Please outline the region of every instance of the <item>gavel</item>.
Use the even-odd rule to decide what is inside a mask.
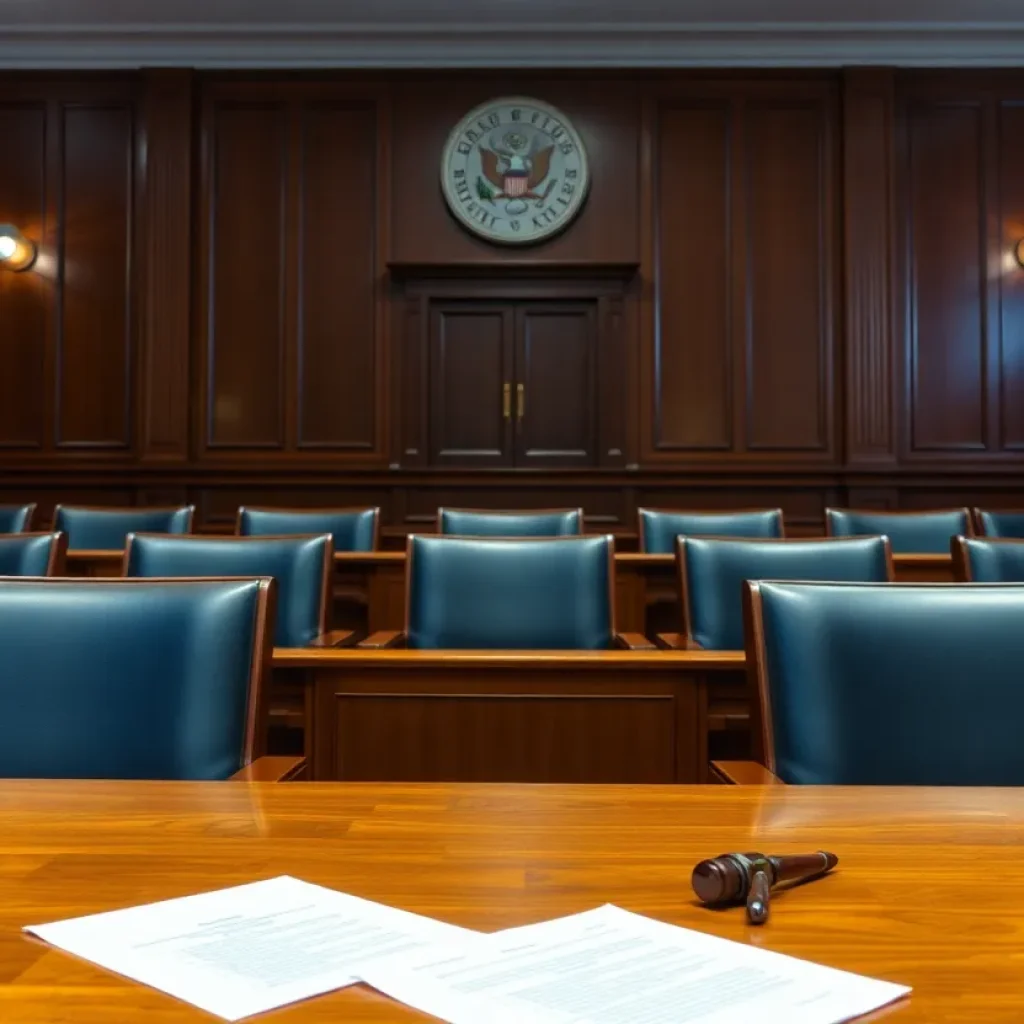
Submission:
[[[692,887],[699,900],[710,907],[745,903],[750,924],[759,925],[767,921],[770,911],[770,893],[772,888],[783,883],[809,881],[830,871],[838,864],[838,857],[831,853],[820,851],[812,854],[785,856],[770,856],[759,853],[727,854],[698,863],[692,873]]]

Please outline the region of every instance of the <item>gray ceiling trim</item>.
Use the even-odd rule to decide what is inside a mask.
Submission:
[[[397,25],[316,26],[232,25],[0,26],[0,69],[81,69],[180,66],[214,69],[247,68],[471,68],[587,67],[686,68],[715,67],[823,67],[852,65],[1024,67],[1024,24],[893,24],[872,26],[826,22],[782,25],[593,25],[547,24],[533,31],[518,25]]]

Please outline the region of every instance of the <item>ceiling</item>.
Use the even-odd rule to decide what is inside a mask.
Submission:
[[[237,67],[573,67],[830,66],[853,64],[1024,66],[1024,0],[720,0],[0,0],[0,68],[83,68],[156,66]]]

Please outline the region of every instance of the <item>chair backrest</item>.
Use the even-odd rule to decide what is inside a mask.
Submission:
[[[378,507],[333,509],[293,509],[240,507],[238,511],[237,532],[238,536],[274,536],[331,534],[335,552],[374,552],[379,547],[379,525],[380,511]]]
[[[34,503],[25,505],[0,505],[0,533],[15,533],[32,531],[37,507]]]
[[[710,650],[740,650],[744,649],[743,584],[752,579],[828,580],[884,583],[893,579],[892,558],[888,540],[883,537],[863,537],[844,539],[782,539],[768,540],[680,537],[677,542],[677,562],[685,634],[700,646]]]
[[[68,533],[69,547],[73,550],[121,550],[125,547],[127,535],[133,533],[190,534],[192,529],[194,506],[167,508],[106,508],[59,505],[55,508],[53,530]]]
[[[913,584],[869,585],[762,582],[747,587],[748,654],[759,688],[759,733],[766,765],[786,782],[804,784],[874,785],[1024,786],[1024,750],[1020,727],[1024,712],[1021,666],[1024,662],[1024,586],[980,586],[960,584]]]
[[[605,649],[612,645],[614,633],[614,541],[606,536],[528,539],[456,538],[412,534],[408,542],[406,608],[406,632],[409,647],[424,649]]]
[[[262,684],[269,667],[274,584],[272,580],[133,580],[3,579],[0,590],[0,777],[215,780],[226,778],[263,752]]]
[[[66,570],[65,556],[67,549],[67,536],[62,533],[14,533],[0,535],[0,576],[50,577],[63,575]]]
[[[987,583],[1024,583],[1024,539],[1000,539],[955,537],[951,543],[955,580],[962,582]]]
[[[448,508],[438,508],[438,534],[465,537],[491,537],[509,539],[520,537],[531,537],[535,538],[573,536],[581,535],[583,531],[583,509],[553,509],[530,511],[494,511]]]
[[[991,511],[975,508],[974,513],[975,520],[981,536],[992,538],[1011,539],[1024,539],[1024,511],[1015,510]]]
[[[124,561],[124,576],[129,577],[273,577],[277,582],[275,647],[304,647],[326,630],[333,553],[330,535],[244,538],[234,537],[149,535],[130,535]]]
[[[677,536],[726,537],[770,539],[784,537],[784,518],[782,509],[759,509],[730,512],[709,512],[638,508],[638,531],[640,552],[651,554],[672,554],[676,549]]]
[[[826,533],[833,537],[884,535],[889,536],[893,552],[899,554],[948,554],[951,537],[958,535],[973,535],[973,526],[969,509],[965,508],[916,512],[897,512],[827,508],[826,513]]]

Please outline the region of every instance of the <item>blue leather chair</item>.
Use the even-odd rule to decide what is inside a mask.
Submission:
[[[67,548],[67,536],[62,533],[17,533],[13,534],[0,534],[0,576],[20,576],[43,577],[64,575],[66,570],[65,559]]]
[[[1001,539],[956,537],[951,544],[955,580],[963,582],[984,583],[1024,583],[1024,539]]]
[[[238,536],[273,536],[331,534],[335,552],[370,552],[378,549],[380,509],[375,507],[354,509],[320,509],[308,510],[241,507],[238,512],[237,532]]]
[[[36,504],[17,506],[0,506],[0,533],[17,533],[31,531],[35,517],[36,509]]]
[[[827,508],[826,513],[826,533],[832,537],[887,535],[890,540],[895,554],[948,554],[952,536],[974,534],[970,511],[966,508],[919,512],[894,512]]]
[[[648,508],[638,508],[638,530],[640,551],[649,554],[673,554],[676,549],[677,536],[726,537],[769,539],[784,537],[784,517],[781,509],[748,510],[736,512],[702,512],[678,511]]]
[[[611,537],[520,539],[473,539],[412,535],[408,542],[406,613],[408,625],[404,634],[386,636],[384,643],[371,637],[364,646],[392,646],[401,641],[415,649],[535,650],[600,650],[615,646],[650,647],[644,639],[616,634],[614,620],[614,543]]]
[[[128,539],[124,575],[128,577],[274,577],[277,581],[275,647],[323,646],[330,642],[326,629],[330,573],[333,567],[331,535],[247,538],[203,536],[179,537],[164,535],[133,534]]]
[[[883,583],[893,579],[892,559],[888,540],[882,536],[827,540],[817,539],[763,540],[680,537],[677,542],[677,558],[685,638],[689,645],[711,650],[740,650],[744,649],[743,583],[752,579],[827,580]]]
[[[988,511],[975,508],[974,513],[977,525],[981,536],[992,538],[1009,539],[1024,539],[1024,511]]]
[[[271,580],[176,581],[3,579],[0,590],[0,777],[216,780],[230,778],[262,751],[261,686],[269,666],[273,584]]]
[[[111,551],[124,549],[128,533],[138,532],[171,534],[191,534],[195,506],[171,508],[107,508],[58,505],[55,510],[53,530],[67,532],[70,550]]]
[[[583,530],[583,509],[558,509],[531,511],[493,511],[438,508],[438,533],[451,536],[508,538],[517,537],[557,537],[582,535]]]
[[[1024,748],[1020,726],[1024,713],[1021,667],[1024,661],[1024,586],[949,584],[846,585],[762,581],[751,585],[746,599],[752,627],[747,656],[756,671],[761,711],[760,732],[766,768],[785,783],[835,785],[1024,786]]]

